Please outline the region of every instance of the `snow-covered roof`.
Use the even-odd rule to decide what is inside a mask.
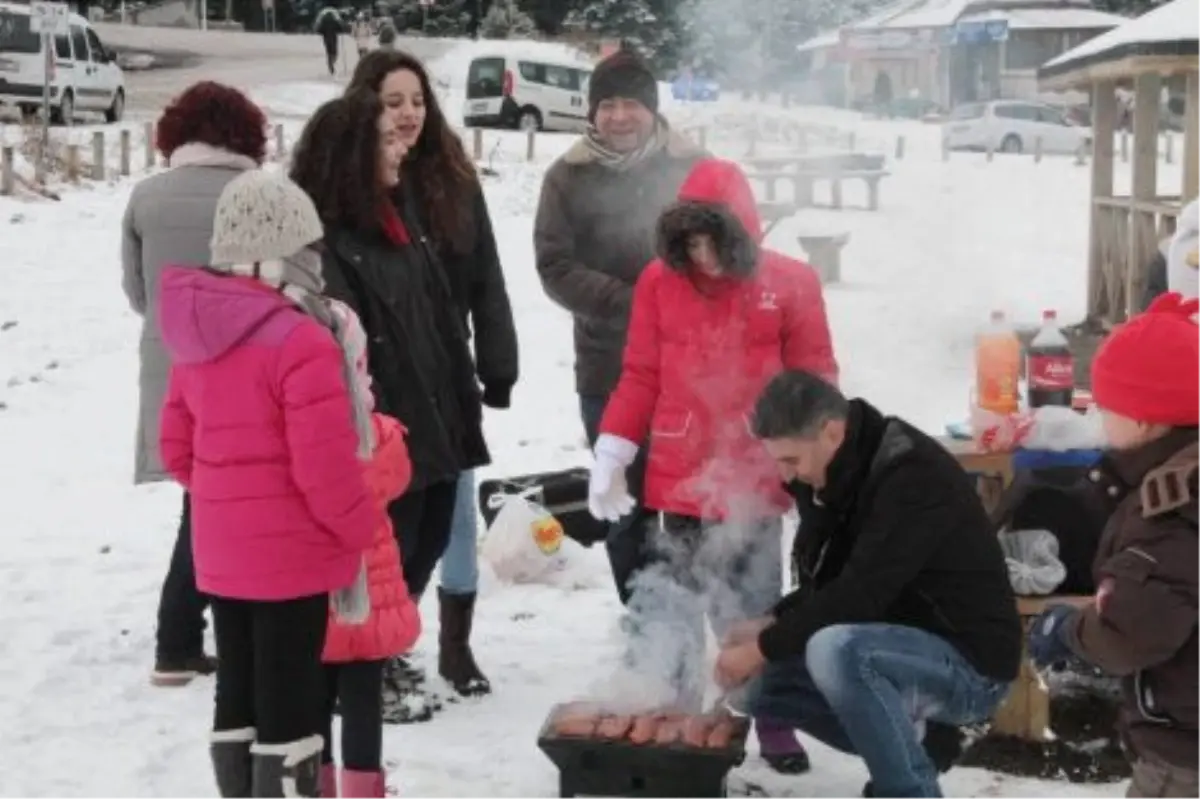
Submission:
[[[1051,78],[1100,63],[1122,60],[1131,56],[1160,55],[1196,56],[1198,39],[1197,22],[1200,0],[1174,0],[1150,11],[1072,49],[1050,61],[1039,70],[1039,77],[1043,79]]]
[[[871,15],[835,30],[824,32],[798,45],[797,51],[805,52],[839,45],[843,31],[883,31],[897,29],[947,28],[961,21],[1007,20],[1013,30],[1082,30],[1109,29],[1128,21],[1128,18],[1092,9],[1082,0],[1058,0],[1041,8],[1028,6],[1029,0],[1015,0],[1013,8],[1003,8],[1004,0],[992,0],[989,11],[971,13],[971,8],[981,0],[901,0]]]
[[[1130,21],[1127,17],[1082,7],[1049,7],[1045,8],[1029,8],[995,9],[984,12],[968,14],[957,20],[961,22],[982,22],[996,20],[1006,20],[1010,30],[1065,30],[1110,29]]]

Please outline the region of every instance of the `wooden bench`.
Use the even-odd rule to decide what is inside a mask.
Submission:
[[[823,285],[840,282],[840,255],[841,251],[851,238],[848,232],[837,234],[811,235],[800,235],[797,240],[808,256],[808,261],[817,271]]]
[[[756,205],[764,227],[763,238],[780,222],[796,214],[801,209],[796,203],[788,201],[758,201]]]
[[[1049,695],[1041,678],[1028,656],[1023,642],[1023,655],[1019,674],[1008,695],[995,714],[992,727],[996,732],[1035,742],[1046,741],[1049,731]],[[941,437],[940,442],[951,452],[966,471],[976,476],[978,490],[989,515],[1013,478],[1012,452],[985,452],[973,441]],[[1043,597],[1017,597],[1017,609],[1027,634],[1030,622],[1049,605],[1056,604],[1086,605],[1092,601],[1092,596],[1066,595],[1050,595]]]

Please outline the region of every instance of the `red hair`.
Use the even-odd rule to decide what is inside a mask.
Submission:
[[[158,121],[155,134],[156,147],[168,160],[180,146],[192,143],[202,143],[248,157],[260,164],[265,160],[267,145],[267,119],[262,110],[240,91],[229,86],[211,81],[201,81],[191,86],[169,104]]]

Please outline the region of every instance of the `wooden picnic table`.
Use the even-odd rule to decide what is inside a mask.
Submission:
[[[765,188],[765,201],[777,202],[777,184],[781,182],[792,184],[792,202],[795,209],[814,207],[813,186],[818,181],[830,181],[831,207],[837,211],[843,207],[842,185],[845,180],[859,179],[865,182],[868,193],[867,209],[876,211],[879,206],[879,184],[889,173],[883,168],[884,156],[859,153],[834,153],[836,154],[756,157],[745,158],[746,176],[750,181],[762,183]]]
[[[993,728],[996,732],[1039,743],[1046,741],[1050,733],[1049,694],[1027,652],[1023,651],[1020,672],[1009,693],[993,717]],[[951,452],[966,471],[976,476],[977,488],[990,515],[1014,476],[1012,452],[991,452],[983,450],[973,441],[943,437],[938,440]],[[1046,596],[1017,596],[1017,609],[1025,629],[1048,605],[1057,604],[1086,605],[1094,599],[1089,595],[1054,594]]]

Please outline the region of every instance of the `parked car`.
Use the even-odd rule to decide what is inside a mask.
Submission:
[[[583,132],[588,126],[586,95],[591,69],[577,62],[557,61],[550,57],[498,54],[477,57],[469,64],[466,87],[466,98],[463,110],[464,124],[469,127],[497,127],[533,130]]]
[[[720,85],[713,79],[701,76],[689,75],[681,75],[672,82],[671,89],[673,98],[678,101],[689,101],[712,102],[718,100],[720,95]]]
[[[87,20],[79,14],[71,13],[68,18],[69,33],[53,37],[54,59],[47,59],[43,47],[45,38],[31,30],[31,6],[0,2],[0,105],[15,106],[27,117],[36,114],[42,105],[47,65],[49,60],[49,101],[51,118],[56,123],[70,123],[79,111],[102,113],[108,122],[118,122],[124,114],[126,97],[124,75],[113,53],[105,47]]]
[[[951,150],[991,150],[1010,153],[1032,152],[1040,138],[1043,153],[1072,153],[1091,144],[1091,129],[1072,122],[1060,109],[1045,104],[1022,101],[998,100],[984,103],[971,103],[956,107],[943,125],[943,144]]]

